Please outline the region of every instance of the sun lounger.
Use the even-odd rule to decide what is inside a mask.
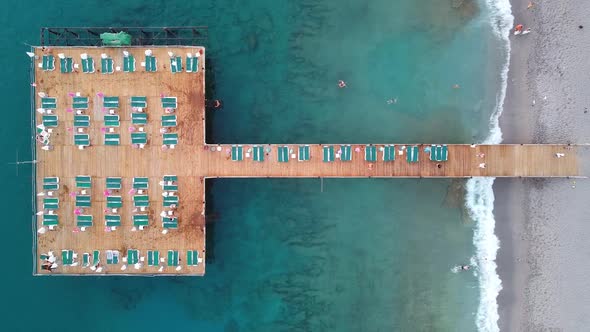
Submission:
[[[58,125],[58,116],[56,115],[43,115],[42,120],[44,126],[47,127],[57,127]]]
[[[95,69],[94,62],[93,58],[89,57],[87,57],[81,59],[82,65],[83,73],[94,73]]]
[[[90,254],[88,253],[83,253],[83,262],[82,267],[89,267],[90,265]]]
[[[53,97],[44,97],[42,98],[41,99],[41,108],[46,109],[52,109],[52,110],[57,108],[57,98]]]
[[[118,108],[119,106],[119,97],[115,96],[104,96],[103,99],[103,107],[111,109],[114,108]]]
[[[383,149],[383,160],[386,161],[394,161],[395,159],[395,146],[393,145],[386,145]]]
[[[147,106],[147,98],[144,96],[132,96],[131,99],[131,107],[134,108],[146,108]]]
[[[431,145],[430,148],[429,153],[430,151],[430,160],[433,161],[438,161],[439,159],[437,148],[437,146],[435,145]]]
[[[139,215],[133,215],[133,225],[136,227],[144,227],[149,225],[149,219],[147,214],[143,214]]]
[[[175,217],[175,218],[162,217],[162,227],[166,229],[174,229],[178,228],[178,218]]]
[[[123,71],[126,72],[134,72],[135,70],[135,61],[134,57],[130,54],[124,57],[124,62]]]
[[[74,137],[74,144],[78,146],[89,146],[90,144],[90,138],[89,134],[75,134]]]
[[[340,156],[341,161],[351,161],[352,159],[352,150],[350,145],[342,145],[341,148],[341,158]]]
[[[43,208],[49,210],[57,210],[59,207],[59,198],[55,198],[45,197],[43,201]]]
[[[149,205],[149,199],[148,195],[134,195],[133,198],[134,203],[134,207],[148,207]]]
[[[376,153],[376,147],[371,145],[367,145],[365,148],[365,160],[371,162],[375,162],[377,158]]]
[[[176,109],[177,107],[177,98],[175,97],[163,97],[161,98],[162,108],[169,108]]]
[[[150,250],[147,255],[148,257],[148,266],[158,266],[160,262],[159,253],[159,251],[155,251]]]
[[[146,177],[134,177],[133,180],[133,188],[136,189],[148,189],[149,185],[149,179]]]
[[[107,208],[118,208],[122,207],[122,197],[120,196],[107,196]]]
[[[147,133],[143,132],[134,132],[132,133],[131,134],[131,143],[134,144],[147,144]]]
[[[119,251],[115,250],[106,250],[106,263],[110,265],[119,264],[119,255],[120,257]]]
[[[100,262],[100,252],[99,250],[95,250],[93,251],[92,260],[92,266],[97,266]]]
[[[197,266],[199,263],[199,252],[196,250],[188,250],[187,253],[187,265],[190,266]]]
[[[164,207],[168,207],[172,205],[178,205],[179,199],[179,197],[177,196],[167,196],[163,197],[163,205]]]
[[[44,177],[43,182],[43,190],[58,190],[59,188],[59,177]]]
[[[182,57],[178,56],[174,57],[171,57],[170,60],[170,64],[171,72],[173,73],[177,73],[182,71]]]
[[[441,157],[440,161],[448,161],[448,146],[443,144],[441,153]]]
[[[147,124],[147,114],[145,113],[132,113],[132,124],[137,125],[143,125]]]
[[[108,57],[106,58],[101,58],[101,70],[103,74],[110,74],[114,72],[114,63],[112,58]]]
[[[65,265],[71,265],[74,263],[73,260],[74,253],[73,250],[62,250],[62,264]]]
[[[278,161],[281,162],[288,162],[289,160],[289,147],[287,146],[279,146],[278,149]]]
[[[131,265],[135,264],[139,262],[139,250],[133,249],[128,249],[127,252],[127,263]]]
[[[88,97],[82,97],[77,96],[73,97],[73,108],[82,110],[83,109],[88,109]]]
[[[58,224],[58,215],[53,214],[49,215],[50,214],[44,214],[42,224],[45,226],[57,226]]]
[[[81,175],[75,177],[76,187],[79,188],[85,189],[90,188],[92,187],[91,182],[91,177],[89,176]]]
[[[85,195],[77,195],[76,198],[76,207],[91,207],[91,196]]]
[[[120,134],[105,133],[104,136],[104,144],[108,146],[116,146],[120,145]]]
[[[303,145],[298,147],[298,161],[306,161],[310,159],[310,149],[309,145]]]
[[[330,162],[334,161],[335,154],[334,153],[334,147],[332,146],[324,146],[323,149],[323,161],[326,162]]]
[[[121,216],[119,215],[105,215],[105,225],[108,227],[117,227],[121,225]]]
[[[104,123],[105,127],[119,127],[120,125],[120,120],[119,115],[104,115]]]
[[[53,71],[55,68],[55,60],[53,55],[43,55],[42,60],[42,70],[47,71]]]
[[[195,73],[198,72],[198,58],[193,56],[189,57],[187,55],[186,62],[186,72],[191,72]]]
[[[243,159],[243,147],[240,145],[233,145],[231,149],[231,155],[232,161],[242,161]]]
[[[179,262],[179,255],[178,251],[174,250],[169,250],[168,253],[167,265],[170,266],[178,266]]]
[[[146,55],[145,58],[145,68],[147,72],[156,72],[157,70],[157,60],[154,56],[150,55]]]
[[[163,144],[168,145],[177,145],[178,143],[178,134],[176,133],[167,133],[163,134]]]
[[[177,175],[164,175],[163,178],[164,181],[178,181],[178,179]]]
[[[161,124],[162,127],[176,127],[177,125],[177,116],[175,115],[162,115],[162,119]]]
[[[93,224],[93,216],[91,215],[78,215],[76,218],[76,223],[78,227],[91,227]]]
[[[259,162],[265,161],[264,160],[264,147],[262,146],[253,146],[253,160]]]
[[[87,115],[74,115],[74,127],[81,127],[85,128],[89,127],[90,123],[90,117]]]
[[[60,58],[60,69],[61,73],[69,73],[73,72],[73,59],[70,57],[62,57],[64,58]]]
[[[173,183],[178,181],[178,179],[176,175],[165,175],[163,178],[163,182],[164,182],[163,186],[163,190],[166,191],[178,191],[178,185],[176,184],[169,184],[169,182],[172,182]]]
[[[417,146],[411,146],[406,148],[407,160],[409,162],[418,162],[419,158],[419,147]]]
[[[107,177],[106,180],[106,189],[118,190],[121,189],[121,185],[122,179],[119,177]]]

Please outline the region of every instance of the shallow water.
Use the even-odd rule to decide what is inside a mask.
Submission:
[[[40,4],[27,0],[0,14],[6,25],[0,33],[5,46],[0,49],[1,90],[11,125],[3,127],[1,172],[5,190],[1,207],[12,210],[13,217],[5,221],[2,250],[16,252],[2,278],[3,294],[9,301],[12,315],[4,315],[3,324],[11,331],[36,331],[42,320],[23,320],[19,314],[51,308],[55,322],[44,331],[78,331],[82,325],[85,331],[161,330],[166,328],[214,331],[383,331],[474,330],[478,298],[477,278],[469,273],[452,274],[450,269],[474,255],[472,225],[458,204],[445,204],[449,180],[412,180],[344,179],[312,180],[212,180],[208,200],[208,264],[205,278],[31,278],[30,167],[9,165],[15,158],[26,159],[29,148],[28,60],[23,42],[38,44],[38,26],[147,25],[209,25],[208,58],[213,65],[209,76],[217,98],[223,99],[224,109],[210,114],[210,142],[316,142],[472,142],[487,137],[489,119],[495,100],[496,60],[484,8],[476,9],[471,5],[453,9],[451,1],[291,1],[214,1],[173,2],[57,1]],[[344,90],[336,86],[340,78],[348,83]],[[397,97],[396,105],[386,102]]]

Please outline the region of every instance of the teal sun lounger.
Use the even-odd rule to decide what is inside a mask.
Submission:
[[[334,146],[324,146],[323,149],[323,162],[330,162],[334,161],[335,155],[334,150]]]
[[[306,161],[310,160],[310,146],[308,145],[303,145],[298,147],[298,161]]]

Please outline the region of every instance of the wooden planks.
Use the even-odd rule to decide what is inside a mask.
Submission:
[[[78,255],[81,263],[82,254],[100,250],[103,274],[180,274],[203,275],[205,271],[205,250],[204,185],[200,177],[180,174],[185,162],[181,151],[162,151],[161,116],[165,114],[161,104],[161,95],[178,97],[178,126],[174,129],[185,148],[192,150],[202,142],[204,107],[204,49],[199,47],[151,47],[153,54],[158,60],[158,72],[147,74],[140,65],[146,48],[126,48],[136,59],[136,73],[117,71],[111,74],[74,72],[69,74],[60,73],[58,60],[55,72],[46,72],[36,69],[36,90],[58,98],[56,113],[59,117],[59,124],[51,135],[52,151],[37,150],[37,188],[41,189],[44,176],[56,176],[60,178],[60,190],[55,194],[60,198],[59,223],[57,230],[38,235],[38,255],[51,250],[59,256],[62,249],[73,249]],[[204,261],[198,265],[189,267],[184,264],[180,271],[163,263],[164,270],[159,272],[157,267],[148,267],[146,262],[139,270],[129,266],[124,272],[120,268],[125,263],[106,265],[106,250],[118,250],[123,258],[128,249],[139,249],[141,256],[147,256],[147,250],[160,250],[160,257],[166,257],[167,250],[180,250],[181,263],[185,262],[187,250],[197,250]],[[163,235],[160,215],[162,209],[162,187],[158,184],[166,174],[178,174],[180,204],[177,213],[180,227]],[[133,200],[130,192],[133,176],[149,176],[150,225],[142,231],[132,231]],[[83,232],[76,232],[75,198],[69,195],[76,190],[74,179],[76,175],[90,175],[92,179],[92,206],[83,212],[94,216],[94,225]],[[80,151],[73,143],[72,131],[75,112],[66,112],[72,106],[73,98],[68,94],[77,92],[89,98],[89,110],[85,113],[90,116],[91,123],[88,131],[92,146]],[[130,96],[147,96],[148,123],[144,126],[149,142],[144,150],[132,147],[130,140],[131,113]],[[102,100],[98,93],[107,96],[118,96],[121,124],[117,131],[121,137],[121,146],[105,146],[103,141],[104,129]],[[106,199],[102,192],[106,189],[106,177],[122,177],[122,189],[112,195],[122,195],[121,226],[114,231],[105,231],[105,216]],[[80,63],[80,54],[86,53],[97,61],[102,53],[106,53],[113,58],[115,66],[123,66],[123,48],[53,48],[51,52],[58,58],[57,53],[63,53]],[[185,58],[187,52],[195,53],[201,51],[198,73],[170,73],[168,50]],[[61,266],[52,273],[79,274],[96,274],[88,268]],[[42,197],[38,198],[38,207],[42,208]],[[43,50],[37,49],[36,54],[41,57]],[[38,124],[41,120],[41,114],[36,114]],[[38,268],[37,273],[49,273]],[[41,98],[37,95],[37,106]],[[38,221],[41,228],[42,217]]]

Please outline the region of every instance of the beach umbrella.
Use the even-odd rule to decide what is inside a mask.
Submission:
[[[99,92],[98,91],[97,96],[102,98],[104,96],[103,92]]]
[[[81,215],[81,210],[78,208],[77,207],[74,211],[75,214],[77,215]]]
[[[69,196],[71,197],[75,197],[77,194],[77,192],[70,192]]]
[[[164,144],[164,145],[161,146],[161,149],[165,151],[166,150],[168,149],[168,146]]]
[[[32,52],[26,52],[26,53],[30,58],[34,58],[35,56],[36,55]]]

